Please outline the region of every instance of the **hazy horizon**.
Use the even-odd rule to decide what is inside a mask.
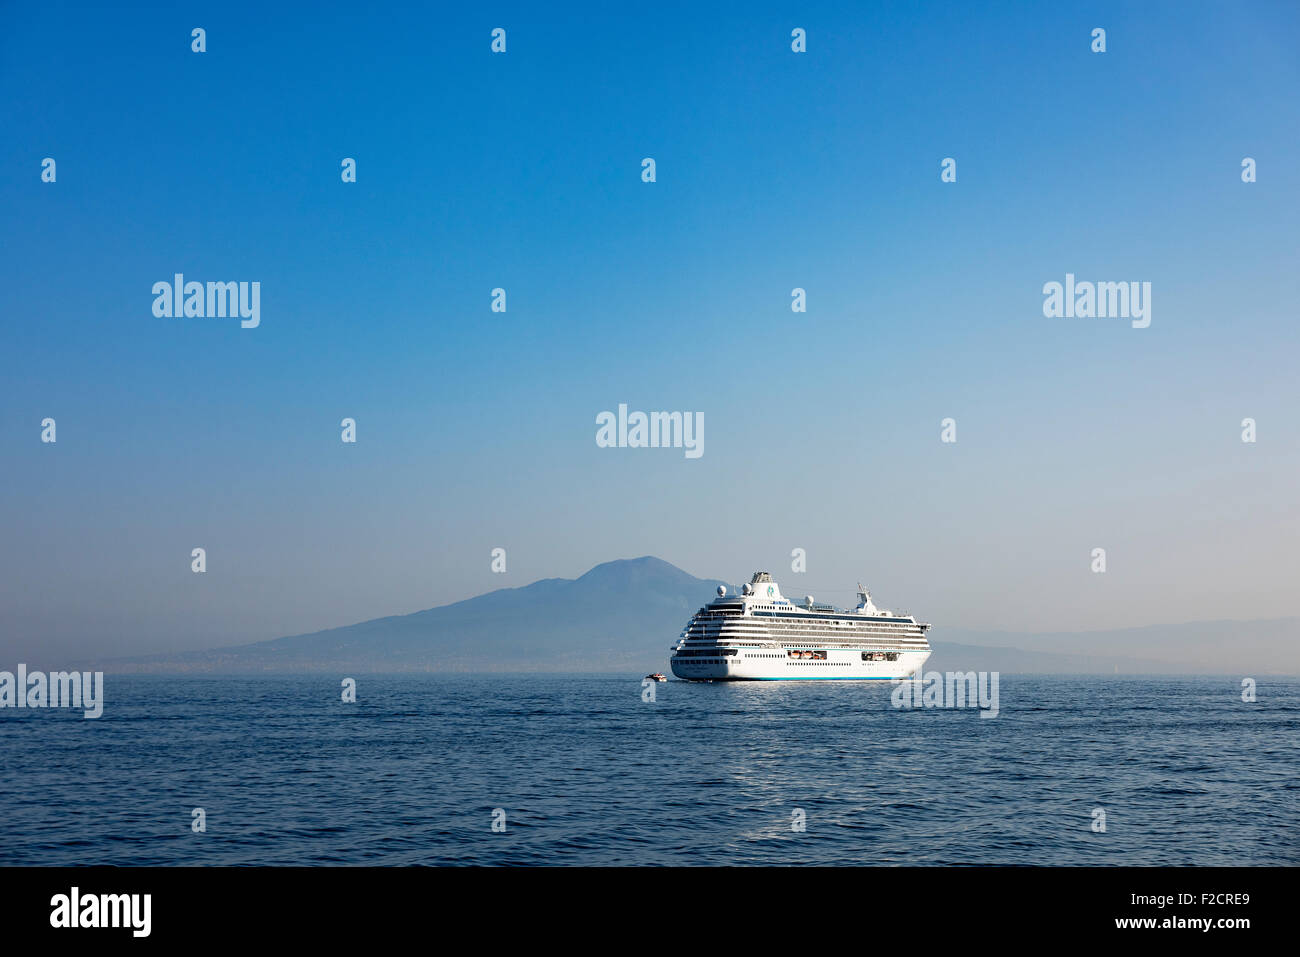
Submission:
[[[633,13],[590,6],[318,16],[262,9],[65,8],[57,4],[12,7],[0,39],[6,137],[0,148],[9,303],[0,322],[0,662],[47,653],[98,658],[225,647],[408,613],[549,577],[573,578],[617,556],[655,555],[698,577],[741,580],[765,568],[791,593],[846,604],[861,579],[883,607],[907,609],[938,627],[1034,633],[1294,617],[1300,514],[1300,431],[1296,395],[1300,107],[1293,4],[1091,4],[1082,11],[1013,3],[848,10],[756,4],[733,16],[670,5]],[[260,321],[156,317],[153,286],[180,273],[193,282],[260,282]],[[597,445],[597,416],[620,408],[702,415],[702,453]],[[1079,281],[1150,283],[1150,322],[1044,316],[1044,284]],[[509,30],[507,53],[489,50],[495,26]],[[206,29],[206,52],[191,52],[190,28]],[[794,27],[807,30],[807,53],[791,52]],[[57,159],[57,181],[41,182],[44,157]],[[341,181],[342,159],[356,159],[357,182]],[[1257,162],[1258,181],[1242,182],[1243,157]],[[1108,31],[1104,54],[1089,48],[1096,27]],[[41,442],[45,418],[57,420],[57,442]],[[356,443],[341,442],[343,419],[356,420]],[[793,549],[806,550],[806,573],[791,572]],[[805,289],[807,312],[791,312],[793,289]],[[492,312],[493,289],[506,289],[507,311]],[[192,549],[206,549],[206,571],[192,572]]]
[[[571,577],[551,575],[518,584],[504,585],[475,594],[456,598],[434,605],[381,615],[355,621],[342,622],[337,625],[298,634],[314,634],[319,631],[345,627],[387,617],[397,617],[437,609],[487,596],[499,591],[510,591],[524,589],[540,583],[556,581],[571,582],[602,566],[651,559],[663,561],[682,571],[687,570],[655,555],[640,555],[611,559],[598,563],[585,571]],[[1222,617],[1164,621],[1132,626],[1121,625],[1111,628],[1060,630],[1052,631],[1082,634],[1091,632],[1102,633],[1175,625],[1230,623],[1259,623],[1300,619],[1300,613],[1266,618],[1244,618]],[[948,627],[964,633],[1018,633],[1028,635],[1046,633],[1045,629],[1017,632],[1012,629],[981,629],[950,623]],[[713,575],[697,575],[687,572],[706,585],[713,581],[727,581],[729,590],[742,585],[753,573],[731,578]],[[786,579],[774,574],[774,580],[781,584],[785,595],[796,602],[804,597],[803,592],[787,591],[785,585],[799,584],[804,575],[789,573]],[[701,605],[715,597],[712,592],[705,589],[700,592]],[[830,602],[840,607],[851,607],[853,602],[842,599]],[[856,589],[839,589],[845,596]],[[927,620],[919,613],[915,616],[920,620]],[[812,596],[822,601],[822,595]]]
[[[666,654],[667,643],[694,609],[712,598],[718,579],[699,579],[653,555],[602,563],[578,578],[544,578],[524,586],[500,588],[453,604],[254,643],[245,642],[176,655],[112,657],[94,664],[118,673],[427,673],[640,673],[658,666]],[[1105,631],[1040,633],[973,630],[940,626],[928,635],[936,654],[927,669],[1039,674],[1248,674],[1272,676],[1300,674],[1300,616],[1266,620],[1176,623]],[[1232,656],[1223,655],[1224,643],[1231,643]]]

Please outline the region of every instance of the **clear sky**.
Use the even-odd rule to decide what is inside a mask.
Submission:
[[[738,4],[722,13],[691,4],[453,7],[429,4],[392,16],[358,5],[219,4],[91,7],[9,3],[0,8],[0,280],[0,654],[135,653],[238,643],[407,612],[543,577],[575,577],[600,561],[653,553],[697,575],[735,580],[766,567],[793,593],[844,603],[861,577],[881,601],[947,627],[1064,630],[1295,614],[1300,533],[1300,214],[1300,9],[1293,3]],[[261,324],[154,317],[152,286],[180,272],[192,280],[261,282]],[[1044,318],[1043,284],[1078,279],[1152,283],[1151,327],[1116,320]],[[618,407],[702,413],[705,450],[597,448],[596,415]],[[507,549],[507,573],[490,571],[491,548]],[[807,573],[789,571],[794,547],[807,549]],[[357,443],[340,441],[342,418],[356,418]],[[341,182],[342,158],[356,158],[357,183]],[[206,548],[207,572],[191,573],[192,548]],[[490,52],[492,28],[507,30],[506,53]],[[957,442],[939,441],[943,418],[957,420]],[[57,420],[57,443],[41,443],[43,418]],[[205,28],[207,52],[191,52],[191,28]],[[1242,158],[1256,159],[1258,182],[1242,183]],[[1258,442],[1240,441],[1244,417],[1257,420]],[[940,182],[943,158],[957,160],[957,182]],[[792,288],[807,290],[807,312],[791,312]],[[807,30],[807,53],[791,52],[793,28]],[[1107,549],[1107,573],[1090,571],[1095,547]],[[494,287],[507,290],[507,312],[490,311]],[[1091,52],[1093,27],[1106,29],[1106,53]],[[657,182],[642,182],[642,158],[655,158]],[[41,182],[43,158],[56,159],[56,182]]]

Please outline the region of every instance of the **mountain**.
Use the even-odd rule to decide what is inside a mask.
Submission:
[[[691,614],[714,597],[719,581],[699,579],[660,559],[648,556],[599,564],[577,579],[543,579],[523,587],[496,590],[470,599],[401,616],[386,617],[317,632],[209,651],[119,659],[105,664],[105,669],[120,672],[203,672],[226,673],[269,672],[536,671],[666,671],[669,651]]]
[[[406,615],[381,618],[333,629],[209,651],[113,660],[98,667],[115,672],[326,672],[330,673],[547,671],[552,672],[667,672],[669,649],[692,613],[712,598],[719,581],[699,579],[662,560],[650,556],[599,564],[577,579],[547,579]],[[1198,622],[1096,632],[1027,633],[972,631],[937,625],[930,634],[935,651],[925,670],[1026,673],[1176,674],[1300,674],[1300,617],[1273,620]]]

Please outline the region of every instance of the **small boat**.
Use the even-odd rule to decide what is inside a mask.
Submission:
[[[667,678],[664,674],[656,672],[646,676],[645,680],[653,680],[659,682],[666,682]]]

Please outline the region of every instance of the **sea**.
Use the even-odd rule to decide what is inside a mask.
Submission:
[[[102,718],[55,709],[0,709],[0,865],[1271,865],[1300,863],[1300,679],[1260,677],[1248,697],[1240,678],[1000,675],[998,716],[987,719],[974,707],[896,707],[891,682],[642,683],[642,675],[356,675],[356,701],[344,702],[342,676],[107,676]]]

